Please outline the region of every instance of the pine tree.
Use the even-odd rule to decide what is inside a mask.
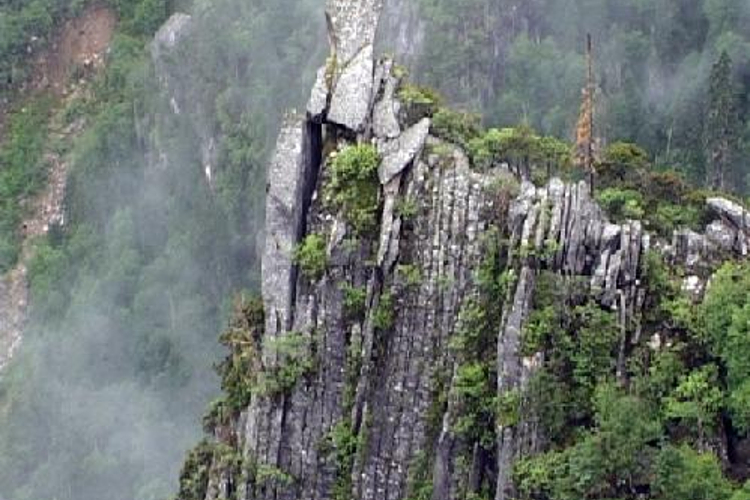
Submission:
[[[740,124],[738,110],[737,95],[732,78],[732,61],[728,54],[724,51],[712,68],[710,79],[709,98],[708,107],[704,124],[704,143],[706,163],[706,182],[709,188],[724,190],[739,190],[743,180],[741,174],[736,167],[736,161],[740,140]]]
[[[576,150],[575,154],[576,164],[584,170],[589,177],[589,187],[593,193],[594,143],[594,96],[595,90],[593,72],[593,64],[591,35],[587,35],[587,73],[586,86],[583,91],[581,108],[576,129]]]

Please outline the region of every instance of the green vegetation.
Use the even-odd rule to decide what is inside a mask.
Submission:
[[[706,176],[706,185],[713,189],[728,191],[736,190],[736,186],[743,186],[745,182],[743,168],[738,164],[741,142],[741,129],[739,103],[732,73],[732,60],[724,49],[719,58],[715,63],[710,74],[706,125],[704,129],[705,152],[707,169]]]
[[[258,375],[257,385],[253,390],[262,396],[272,396],[288,394],[296,385],[301,378],[313,374],[317,367],[317,363],[315,351],[315,339],[297,332],[291,332],[275,337],[264,337],[264,352],[268,352],[275,361],[271,367],[265,367]]]
[[[31,74],[33,58],[29,54],[35,54],[47,47],[64,21],[81,13],[85,7],[94,3],[88,0],[32,0],[25,2],[5,2],[0,5],[0,97],[7,95],[13,90],[21,86]],[[120,31],[136,37],[150,36],[169,15],[176,2],[165,0],[104,0],[101,4],[113,8],[118,15],[120,22]]]
[[[544,367],[530,383],[527,396],[550,441],[546,452],[517,462],[513,476],[522,499],[637,498],[642,495],[652,499],[705,498],[744,498],[746,491],[709,448],[708,443],[747,439],[748,428],[746,389],[750,373],[747,360],[750,347],[747,316],[750,269],[746,264],[727,263],[718,271],[702,303],[692,307],[681,294],[679,270],[670,269],[653,254],[647,256],[647,286],[652,299],[647,303],[644,328],[662,335],[662,345],[656,352],[645,346],[633,348],[624,376],[631,380],[624,388],[611,382],[618,376],[615,364],[618,333],[602,334],[615,326],[587,306],[582,318],[580,307],[573,310],[573,317],[559,323],[560,295],[575,297],[575,293],[560,291],[563,287],[543,284],[542,288],[555,292],[547,297],[535,295],[533,312],[524,335],[526,352],[545,351]],[[565,339],[565,325],[574,324],[575,335]],[[551,332],[552,340],[542,332]]]
[[[653,166],[644,150],[633,144],[619,142],[608,146],[596,166],[597,199],[603,208],[615,222],[627,219],[644,220],[647,228],[664,236],[669,236],[675,229],[686,228],[698,229],[705,221],[705,194],[690,187],[684,179],[675,171],[659,171]]]
[[[263,485],[272,482],[277,484],[286,485],[291,485],[294,481],[292,476],[277,467],[266,464],[257,464],[254,477],[257,484]]]
[[[223,357],[215,338],[232,308],[227,299],[242,289],[257,290],[259,264],[252,249],[261,225],[265,164],[277,133],[282,110],[302,102],[320,59],[314,51],[325,42],[319,38],[319,6],[311,1],[195,0],[192,28],[161,66],[179,85],[165,94],[149,56],[150,31],[174,8],[187,9],[185,1],[113,0],[120,21],[103,70],[61,111],[53,101],[17,101],[16,90],[28,73],[27,43],[41,49],[52,37],[29,41],[38,32],[21,25],[14,15],[29,7],[58,24],[86,2],[36,0],[0,2],[0,99],[10,96],[13,106],[2,131],[9,140],[11,129],[26,138],[1,145],[0,247],[6,245],[8,210],[8,192],[30,193],[45,164],[36,162],[38,145],[60,152],[69,169],[64,227],[54,227],[39,243],[29,270],[32,309],[21,352],[0,382],[0,495],[17,500],[121,500],[166,498],[174,493],[174,483],[185,452],[200,436],[200,413],[217,395],[219,381],[211,366]],[[229,396],[215,405],[208,423],[222,425],[248,397],[242,387],[248,375],[237,369],[227,379]],[[48,122],[57,127],[57,120],[80,120],[84,129],[61,145],[45,144]],[[209,141],[213,138],[211,186],[203,173]],[[6,162],[24,157],[23,170],[6,171]],[[254,356],[238,353],[237,367],[252,363]],[[230,344],[237,347],[249,335],[236,333]],[[169,101],[174,94],[182,111],[176,116]],[[51,104],[52,123],[43,108]]]
[[[400,278],[407,287],[418,287],[422,282],[422,277],[420,268],[416,265],[412,264],[400,264],[397,268],[397,272]]]
[[[354,287],[348,284],[346,284],[341,287],[343,294],[343,303],[345,312],[348,317],[358,320],[363,320],[366,312],[367,291],[366,287]]]
[[[407,125],[413,124],[425,117],[431,117],[437,112],[442,103],[442,98],[436,91],[429,87],[419,86],[409,83],[402,83],[398,91],[397,97],[404,105],[403,112]]]
[[[23,202],[29,200],[43,187],[46,180],[47,166],[42,157],[47,136],[47,122],[53,101],[47,97],[39,97],[28,102],[24,106],[12,113],[9,118],[4,143],[0,145],[0,275],[15,264],[20,249],[21,223],[24,213]]]
[[[221,343],[229,349],[229,354],[218,367],[225,398],[214,404],[204,422],[214,423],[227,418],[222,413],[229,409],[233,416],[248,406],[253,395],[266,396],[274,396],[286,394],[292,390],[301,377],[309,375],[315,371],[316,367],[314,338],[293,331],[277,337],[264,337],[264,315],[260,297],[249,300],[241,298],[236,301],[234,314],[229,327],[220,338]],[[274,361],[270,366],[264,366],[260,355],[265,352]]]
[[[417,216],[419,208],[417,200],[410,198],[399,198],[396,203],[394,210],[397,215],[408,221],[413,219]]]
[[[306,278],[311,281],[319,280],[324,274],[328,264],[327,259],[327,255],[326,242],[325,238],[317,234],[310,234],[305,237],[295,250],[294,255],[294,260],[299,266]]]
[[[474,114],[454,111],[446,108],[440,108],[434,115],[432,119],[431,133],[440,138],[466,148],[471,140],[479,136],[482,131],[481,122],[481,116]]]
[[[379,300],[378,305],[373,314],[373,325],[377,330],[386,331],[392,329],[395,318],[395,313],[394,309],[393,296],[390,292],[386,291],[381,294]]]
[[[183,466],[179,479],[179,490],[177,498],[188,500],[195,500],[205,498],[209,480],[209,470],[213,457],[213,445],[204,439],[194,448],[189,452]]]
[[[261,367],[261,341],[264,328],[264,314],[262,300],[258,297],[248,300],[240,297],[235,300],[234,310],[229,327],[220,337],[220,343],[230,350],[227,358],[219,365],[218,370],[222,378],[222,389],[225,394],[226,404],[233,412],[239,412],[249,404]],[[217,410],[223,409],[217,406]]]
[[[691,182],[745,193],[745,174],[738,159],[747,154],[750,134],[747,124],[750,84],[745,76],[750,66],[750,33],[746,28],[750,16],[746,4],[740,0],[626,0],[615,2],[591,2],[587,0],[543,0],[521,3],[514,0],[420,0],[419,5],[425,36],[414,72],[420,81],[439,90],[449,102],[459,104],[465,109],[482,112],[484,122],[500,129],[526,123],[543,135],[572,140],[585,79],[585,34],[592,34],[596,88],[595,132],[608,144],[622,141],[640,144],[658,169],[674,169]],[[720,166],[724,181],[717,184],[710,168]]]
[[[566,175],[572,165],[572,147],[553,137],[540,137],[528,126],[523,125],[515,128],[491,129],[475,137],[468,142],[468,149],[475,167],[482,169],[487,169],[502,163],[507,163],[516,171],[533,179],[538,183],[546,182],[552,174],[561,175]]]
[[[358,235],[365,236],[371,235],[378,225],[379,193],[378,167],[380,163],[380,158],[375,147],[368,144],[346,145],[330,159],[331,178],[326,188],[328,196],[333,206],[340,211]]]

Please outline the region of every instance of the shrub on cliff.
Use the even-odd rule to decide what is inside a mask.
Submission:
[[[330,203],[343,214],[347,221],[359,235],[365,235],[374,231],[378,225],[379,192],[378,167],[380,163],[380,157],[375,147],[368,144],[358,144],[345,146],[331,159],[329,165],[331,177],[327,187],[327,197]]]

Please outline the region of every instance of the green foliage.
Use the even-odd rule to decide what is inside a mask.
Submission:
[[[597,198],[600,204],[615,221],[621,221],[625,219],[643,219],[648,227],[663,236],[670,237],[674,230],[685,227],[699,229],[704,222],[705,208],[705,197],[698,192],[690,190],[681,175],[672,170],[656,171],[650,161],[648,155],[644,150],[632,143],[618,142],[606,147],[602,160],[596,164],[597,182],[600,188]]]
[[[569,139],[574,127],[585,77],[584,34],[591,33],[594,44],[594,78],[597,84],[595,128],[606,144],[621,141],[639,143],[659,165],[671,165],[696,183],[705,179],[705,166],[711,167],[705,141],[707,135],[723,136],[725,129],[712,113],[720,93],[712,88],[730,89],[728,85],[712,85],[711,64],[723,50],[732,58],[737,111],[745,116],[748,110],[739,104],[746,102],[750,89],[740,76],[746,73],[750,61],[747,55],[750,39],[745,28],[750,16],[742,0],[654,0],[593,3],[587,0],[535,1],[519,5],[509,0],[421,0],[420,15],[425,27],[423,50],[416,62],[417,72],[425,83],[436,86],[450,101],[481,112],[485,121],[501,128],[525,122],[546,135]],[[655,95],[655,87],[664,90]]]
[[[467,147],[471,140],[479,136],[482,132],[481,125],[481,117],[475,114],[453,111],[446,108],[440,108],[434,115],[432,119],[431,132],[435,136],[447,141],[463,147]]]
[[[408,221],[413,219],[417,216],[419,208],[416,199],[404,197],[397,200],[394,210],[397,215]]]
[[[717,422],[723,401],[723,394],[718,384],[718,376],[715,365],[711,365],[695,370],[680,378],[678,384],[672,393],[664,400],[665,416],[683,421],[689,430],[695,426],[697,430],[698,438],[702,440],[706,432],[711,430]]]
[[[21,220],[25,214],[22,202],[30,200],[43,187],[47,177],[47,165],[42,159],[47,133],[47,122],[49,118],[52,101],[50,97],[40,97],[31,100],[10,115],[8,120],[5,139],[0,146],[0,275],[15,264],[20,249],[21,233]]]
[[[604,150],[603,159],[596,165],[596,169],[598,178],[604,185],[609,186],[617,183],[630,182],[639,177],[641,172],[649,167],[650,163],[648,155],[643,149],[632,143],[619,142],[610,145]]]
[[[515,128],[490,129],[483,135],[469,141],[469,151],[475,166],[480,169],[485,170],[504,162],[512,163],[516,167],[520,161],[527,164],[536,145],[538,138],[529,127],[523,126]]]
[[[188,454],[179,477],[179,491],[177,497],[182,500],[197,500],[205,498],[208,486],[209,478],[209,471],[214,452],[212,444],[205,440],[203,440],[193,449]]]
[[[412,264],[400,264],[397,268],[397,272],[399,276],[403,282],[407,287],[418,287],[422,282],[422,277],[420,268],[416,265]]]
[[[264,314],[262,300],[258,297],[248,300],[241,296],[235,300],[234,311],[229,327],[220,337],[220,342],[230,350],[229,354],[219,367],[219,372],[222,378],[222,388],[226,395],[226,405],[235,412],[239,412],[249,404],[261,368],[260,353],[260,344],[264,329]]]
[[[333,500],[346,500],[351,498],[352,486],[352,480],[351,476],[355,457],[358,450],[362,444],[360,438],[354,434],[351,423],[349,419],[345,419],[340,421],[332,428],[327,437],[327,446],[331,446],[328,454],[332,456],[335,464],[337,473],[332,495]]]
[[[497,424],[504,427],[511,427],[516,425],[520,422],[521,414],[521,394],[519,390],[515,389],[506,392],[499,396],[498,400],[497,417]]]
[[[266,366],[258,377],[257,386],[252,389],[261,396],[273,396],[287,394],[294,388],[301,378],[311,375],[317,368],[314,350],[314,340],[305,335],[297,332],[290,332],[279,336],[263,338],[265,351],[275,360],[272,366]]]
[[[621,222],[627,219],[641,220],[645,214],[643,198],[640,192],[633,190],[614,188],[606,188],[597,195],[597,200],[612,219],[616,222]]]
[[[256,482],[261,485],[265,485],[269,483],[280,485],[288,485],[293,484],[294,478],[289,474],[278,468],[278,467],[267,464],[256,464],[254,477]]]
[[[105,57],[106,65],[85,88],[80,87],[67,118],[80,119],[85,128],[59,145],[47,140],[46,116],[36,129],[46,150],[61,152],[69,170],[64,227],[53,227],[29,267],[31,306],[22,351],[0,381],[0,481],[3,496],[17,500],[121,500],[166,498],[174,492],[175,469],[198,438],[197,414],[217,395],[218,381],[210,368],[224,356],[216,342],[217,326],[226,324],[229,297],[243,288],[258,289],[259,263],[254,254],[265,188],[265,164],[277,133],[281,110],[295,105],[313,76],[324,47],[317,22],[320,6],[289,0],[271,2],[222,0],[194,1],[191,26],[175,47],[175,56],[161,61],[179,87],[166,94],[156,80],[149,52],[149,34],[134,21],[140,3],[140,20],[155,27],[161,3],[132,0],[103,1],[117,9],[117,32]],[[53,17],[51,33],[86,3],[79,0],[0,1],[0,103],[10,96],[11,114],[25,105],[13,90],[26,81],[30,66],[55,35],[32,39],[50,26],[44,18]],[[214,138],[212,186],[203,173],[208,138]],[[14,15],[31,6],[40,28],[25,25]],[[67,127],[53,104],[53,119],[49,121],[53,139]],[[239,391],[225,404],[240,406],[246,396]],[[174,0],[167,6],[188,12],[188,1]],[[169,446],[154,446],[155,434],[168,436]],[[174,114],[168,99],[175,95],[182,113]],[[10,121],[3,122],[3,141],[8,138]],[[21,143],[30,150],[37,142],[28,138]],[[218,423],[227,416],[215,406]],[[27,163],[25,173],[40,165]]]
[[[545,182],[553,173],[558,174],[568,172],[572,165],[572,149],[570,145],[556,138],[547,136],[539,136],[533,129],[526,125],[522,125],[512,128],[492,129],[468,141],[468,150],[475,167],[484,170],[503,163],[508,163],[512,169],[524,175],[529,176],[539,184]]]
[[[330,159],[331,178],[326,188],[327,195],[336,209],[340,210],[357,234],[365,236],[370,234],[377,229],[379,204],[379,183],[377,171],[380,162],[380,158],[375,147],[368,144],[346,145]]]
[[[740,146],[740,117],[736,91],[732,73],[732,61],[727,51],[723,51],[714,65],[710,74],[707,114],[704,127],[705,155],[707,162],[707,173],[706,184],[709,188],[740,192],[745,180],[737,165],[737,158]]]
[[[383,331],[388,331],[393,327],[395,316],[393,296],[390,292],[383,292],[380,296],[377,308],[375,310],[372,317],[373,325],[376,329]]]
[[[326,241],[324,237],[318,234],[308,234],[297,247],[294,252],[294,260],[299,266],[306,278],[311,281],[318,281],[324,274],[328,265],[328,261],[326,245]]]
[[[348,284],[341,285],[341,289],[343,293],[343,302],[345,313],[350,317],[359,320],[363,319],[366,312],[367,289],[364,287],[355,287]]]
[[[618,498],[631,496],[637,488],[649,484],[650,476],[649,465],[656,452],[654,444],[662,428],[652,417],[643,401],[618,391],[612,384],[604,383],[598,386],[594,397],[595,405],[595,427],[572,446],[561,452],[552,451],[541,455],[520,461],[514,469],[514,477],[524,498],[536,498],[540,495],[545,498],[568,500],[583,498]]]
[[[700,325],[698,329],[699,338],[703,339],[711,353],[719,358],[726,372],[725,381],[727,389],[727,404],[734,425],[746,433],[750,427],[750,415],[747,409],[748,380],[750,380],[750,363],[747,356],[750,355],[750,338],[748,324],[750,316],[750,298],[747,294],[750,284],[750,269],[747,264],[726,263],[715,275],[710,288],[699,311]]]
[[[656,460],[656,476],[655,487],[657,495],[665,500],[721,500],[728,499],[732,494],[732,488],[730,483],[722,474],[721,467],[715,455],[711,453],[699,453],[686,446],[675,447],[667,446],[659,454]]]
[[[434,106],[440,105],[441,97],[432,89],[425,87],[418,86],[413,84],[405,83],[400,88],[398,94],[399,99],[408,105],[414,104]]]
[[[455,395],[461,400],[461,411],[454,424],[453,431],[471,442],[477,442],[485,448],[490,449],[495,445],[493,429],[496,421],[496,411],[498,404],[495,385],[488,366],[481,362],[469,362],[459,366],[453,388]],[[509,408],[504,408],[506,414],[511,413]],[[503,417],[509,416],[504,413]],[[503,403],[510,403],[508,400]]]

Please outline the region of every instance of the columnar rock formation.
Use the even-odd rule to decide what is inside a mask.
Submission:
[[[718,249],[745,255],[749,227],[743,209],[723,199],[708,200],[719,217],[704,234],[678,232],[672,245],[656,245],[638,221],[612,224],[590,195],[586,184],[566,184],[554,178],[543,188],[513,177],[503,165],[484,172],[473,171],[463,150],[430,135],[430,117],[412,121],[397,93],[401,78],[390,59],[374,60],[372,46],[381,5],[378,0],[329,0],[327,13],[333,54],[318,76],[305,116],[289,114],[280,133],[268,176],[265,249],[262,272],[265,319],[260,365],[265,372],[280,372],[291,356],[280,351],[278,340],[294,336],[307,367],[280,391],[256,390],[244,411],[212,426],[213,434],[238,457],[241,467],[217,453],[205,457],[202,498],[403,500],[425,489],[433,500],[463,498],[481,484],[494,484],[496,500],[512,498],[511,468],[518,457],[538,450],[543,442],[532,415],[521,412],[517,421],[500,423],[489,433],[497,438],[494,452],[484,453],[478,442],[456,428],[463,416],[457,384],[461,354],[456,347],[471,320],[472,305],[489,298],[500,313],[491,327],[489,355],[496,365],[498,397],[522,390],[544,355],[522,356],[521,335],[530,311],[537,275],[542,271],[583,281],[589,295],[603,308],[616,311],[621,333],[619,369],[630,346],[640,341],[640,313],[646,296],[641,281],[645,253],[653,247],[692,272],[702,285],[711,274],[697,268]],[[361,235],[327,200],[331,164],[339,148],[352,143],[373,144],[380,153],[378,231]],[[301,272],[293,254],[307,235],[316,235],[325,241],[325,271],[314,277]],[[493,255],[494,279],[505,277],[502,295],[486,297],[480,270]],[[348,293],[361,289],[361,307],[353,312]]]

